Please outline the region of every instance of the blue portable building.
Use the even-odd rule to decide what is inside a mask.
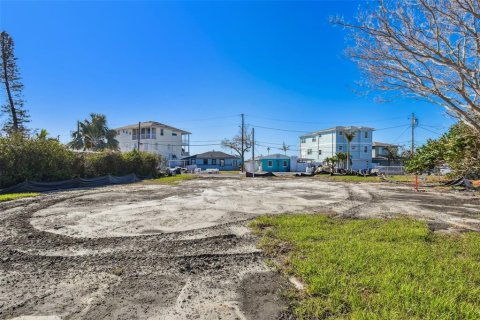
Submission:
[[[260,170],[264,172],[290,172],[290,157],[280,154],[272,154],[274,155],[260,156],[255,159]]]

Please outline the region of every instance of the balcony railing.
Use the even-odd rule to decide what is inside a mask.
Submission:
[[[156,134],[140,134],[140,138],[141,140],[148,139],[157,139]],[[138,140],[138,135],[132,134],[132,140]]]

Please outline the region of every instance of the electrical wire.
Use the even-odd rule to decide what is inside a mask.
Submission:
[[[419,128],[424,130],[435,134],[441,136],[439,135],[443,135],[443,133],[439,133],[432,130],[428,129],[423,126],[419,126]]]
[[[332,123],[330,122],[320,122],[310,121],[290,120],[278,119],[265,117],[261,117],[247,114],[246,116],[249,117],[264,120],[281,122],[296,123],[312,124],[325,125]],[[350,122],[348,122],[354,124],[359,123],[372,123],[385,122],[393,120],[403,119],[406,117],[395,117],[393,118],[388,118],[373,120],[358,121]]]

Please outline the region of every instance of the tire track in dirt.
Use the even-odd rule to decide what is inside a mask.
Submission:
[[[139,185],[108,187],[94,190],[78,190],[48,194],[41,197],[0,204],[0,250],[0,319],[28,315],[50,315],[71,319],[144,319],[153,318],[169,320],[200,319],[277,319],[288,316],[282,310],[286,303],[277,295],[286,282],[276,277],[265,264],[262,255],[255,247],[256,238],[250,234],[246,226],[249,220],[261,214],[291,212],[335,212],[338,216],[356,218],[393,216],[410,213],[413,217],[448,225],[441,228],[472,228],[480,221],[474,216],[479,204],[478,199],[448,194],[426,193],[415,194],[407,188],[382,184],[353,184],[289,179],[243,180],[223,179],[219,180],[209,179],[192,180],[177,186],[149,186]],[[75,210],[87,209],[84,214],[104,209],[114,215],[116,202],[129,205],[122,212],[137,219],[146,219],[148,228],[138,231],[130,227],[123,235],[112,236],[102,233],[78,233],[72,236],[61,225],[59,229],[52,228],[59,221],[69,222],[71,227],[86,221],[67,217]],[[148,224],[149,220],[163,213],[166,207],[178,210],[178,214],[172,215],[173,223],[190,223],[189,218],[198,220],[199,224],[194,228],[165,233],[157,226]],[[202,222],[202,212],[207,218],[217,214],[219,218],[206,227]],[[140,212],[130,212],[136,203],[150,212],[142,217]],[[158,207],[146,205],[143,201],[158,201]],[[112,229],[120,227],[114,221],[125,216],[114,216]],[[437,206],[437,200],[440,205],[449,205],[448,212]],[[31,225],[34,218],[40,223]],[[200,206],[202,211],[196,210],[196,205]]]

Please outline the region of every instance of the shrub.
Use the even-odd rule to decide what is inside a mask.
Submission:
[[[26,180],[45,181],[52,181],[66,179],[72,177],[72,170],[75,160],[75,154],[67,149],[56,140],[44,139],[26,139],[20,136],[0,137],[0,186],[3,187],[12,185]]]
[[[52,139],[29,139],[20,136],[0,137],[0,189],[28,180],[37,181],[56,181],[79,177],[96,177],[110,174],[119,176],[134,173],[144,176],[151,175],[155,177],[157,173],[157,169],[162,160],[160,156],[143,152],[135,151],[124,153],[110,151],[95,153],[85,153],[73,152],[56,140]]]

